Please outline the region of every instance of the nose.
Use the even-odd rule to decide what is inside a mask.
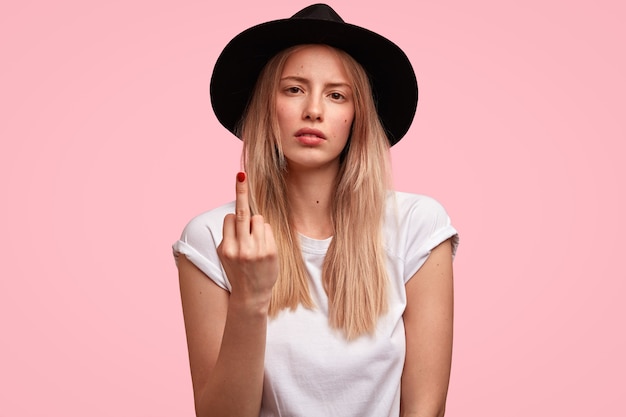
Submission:
[[[307,120],[318,121],[323,121],[323,111],[322,107],[323,105],[320,99],[312,96],[309,96],[306,101],[303,111],[303,119]]]

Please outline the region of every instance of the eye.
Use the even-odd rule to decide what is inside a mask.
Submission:
[[[345,100],[345,96],[342,94],[337,92],[333,92],[329,94],[329,96],[332,100],[341,101]]]
[[[296,86],[286,87],[285,91],[290,94],[297,94],[303,92],[303,90],[299,87]]]

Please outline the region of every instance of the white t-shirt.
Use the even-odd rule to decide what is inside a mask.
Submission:
[[[395,417],[399,416],[400,384],[405,355],[405,335],[402,317],[406,304],[405,284],[425,262],[432,249],[447,239],[452,238],[454,253],[458,244],[458,236],[445,210],[437,201],[425,196],[392,191],[388,197],[384,229],[385,245],[389,278],[389,311],[378,320],[374,336],[364,336],[349,342],[338,332],[328,325],[328,300],[321,282],[322,263],[331,239],[316,240],[301,235],[300,240],[303,258],[310,276],[310,290],[316,308],[312,310],[300,307],[294,311],[284,310],[268,322],[265,362],[265,371],[261,417],[289,416],[316,417],[338,416],[343,417]],[[222,239],[223,218],[226,214],[234,212],[234,201],[193,218],[173,247],[175,255],[183,254],[219,286],[229,291],[231,287],[215,251]]]

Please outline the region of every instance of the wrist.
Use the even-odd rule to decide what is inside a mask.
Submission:
[[[271,294],[257,295],[245,295],[234,292],[230,294],[229,303],[229,310],[240,315],[244,315],[252,317],[267,317],[269,310],[269,306],[271,298]]]

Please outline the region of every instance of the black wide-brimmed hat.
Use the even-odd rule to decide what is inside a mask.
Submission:
[[[325,44],[345,51],[364,67],[369,77],[378,113],[391,145],[395,144],[406,134],[414,118],[418,95],[417,81],[411,63],[403,51],[394,43],[382,36],[364,28],[347,23],[330,7],[324,4],[314,4],[303,9],[290,18],[266,22],[243,31],[229,42],[220,55],[215,65],[210,86],[211,101],[215,114],[222,125],[235,134],[236,127],[244,113],[259,74],[269,59],[282,50],[298,44]]]

